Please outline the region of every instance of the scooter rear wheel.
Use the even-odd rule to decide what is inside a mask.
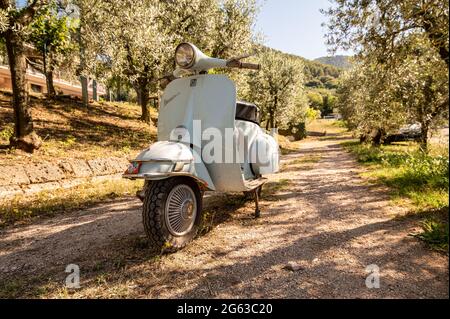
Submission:
[[[158,181],[153,181],[145,191],[145,196],[143,204],[143,222],[145,231],[151,242],[153,248],[162,252],[174,252],[186,246],[196,235],[201,221],[202,201],[202,194],[196,182],[186,177],[175,177],[169,179]]]

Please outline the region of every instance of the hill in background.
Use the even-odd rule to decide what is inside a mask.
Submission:
[[[340,55],[335,56],[321,57],[314,60],[315,61],[324,64],[333,66],[339,68],[343,69],[347,69],[351,68],[352,64],[350,61],[351,56]]]
[[[304,66],[305,82],[305,86],[308,88],[335,89],[337,86],[337,80],[342,73],[343,69],[330,65],[324,64],[318,61],[309,60],[300,56],[283,52],[272,48],[265,47],[266,50],[271,50],[277,52],[282,55],[297,59],[303,62]]]
[[[292,54],[285,53],[278,50],[266,47],[265,49],[275,51],[284,56],[300,60],[304,64],[305,85],[305,89],[309,102],[310,107],[319,111],[322,117],[334,112],[336,100],[336,90],[339,84],[339,78],[345,69],[338,67],[311,60]]]

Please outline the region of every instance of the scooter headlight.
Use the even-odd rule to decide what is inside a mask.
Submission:
[[[175,55],[175,59],[176,63],[180,68],[187,69],[193,66],[194,65],[196,56],[194,47],[191,44],[187,43],[182,43],[176,48]]]

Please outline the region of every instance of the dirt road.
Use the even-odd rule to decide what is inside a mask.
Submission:
[[[448,256],[433,252],[408,234],[418,230],[416,221],[410,218],[396,218],[402,211],[390,203],[386,190],[368,184],[357,175],[361,169],[350,155],[339,146],[339,140],[325,140],[311,139],[303,143],[300,152],[284,156],[282,172],[272,177],[262,201],[262,218],[256,220],[252,218],[253,204],[242,200],[240,196],[226,196],[210,199],[205,212],[215,216],[212,230],[201,236],[185,249],[175,254],[158,256],[150,254],[141,223],[140,201],[132,198],[112,201],[86,210],[64,214],[54,218],[35,222],[31,225],[6,228],[0,232],[0,297],[57,297],[233,298],[448,298]],[[81,288],[74,290],[64,288],[65,268],[69,264],[76,264],[80,266]],[[371,264],[379,268],[380,288],[370,289],[366,287],[367,268]],[[289,262],[295,262],[298,269],[294,271],[285,268]]]

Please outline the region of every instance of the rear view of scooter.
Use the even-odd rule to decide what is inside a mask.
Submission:
[[[173,74],[175,79],[168,84],[161,99],[158,122],[158,141],[142,152],[133,160],[123,176],[130,179],[144,179],[143,220],[145,230],[155,248],[167,251],[175,251],[182,248],[195,237],[202,219],[202,200],[204,191],[252,193],[255,197],[255,216],[259,217],[258,201],[261,189],[266,180],[263,175],[279,172],[279,147],[275,137],[265,133],[259,125],[259,108],[253,104],[236,100],[236,86],[226,75],[208,74],[208,70],[216,68],[234,68],[260,70],[260,65],[241,62],[244,57],[225,60],[208,57],[192,44],[183,42],[176,48],[175,57],[177,68]]]

